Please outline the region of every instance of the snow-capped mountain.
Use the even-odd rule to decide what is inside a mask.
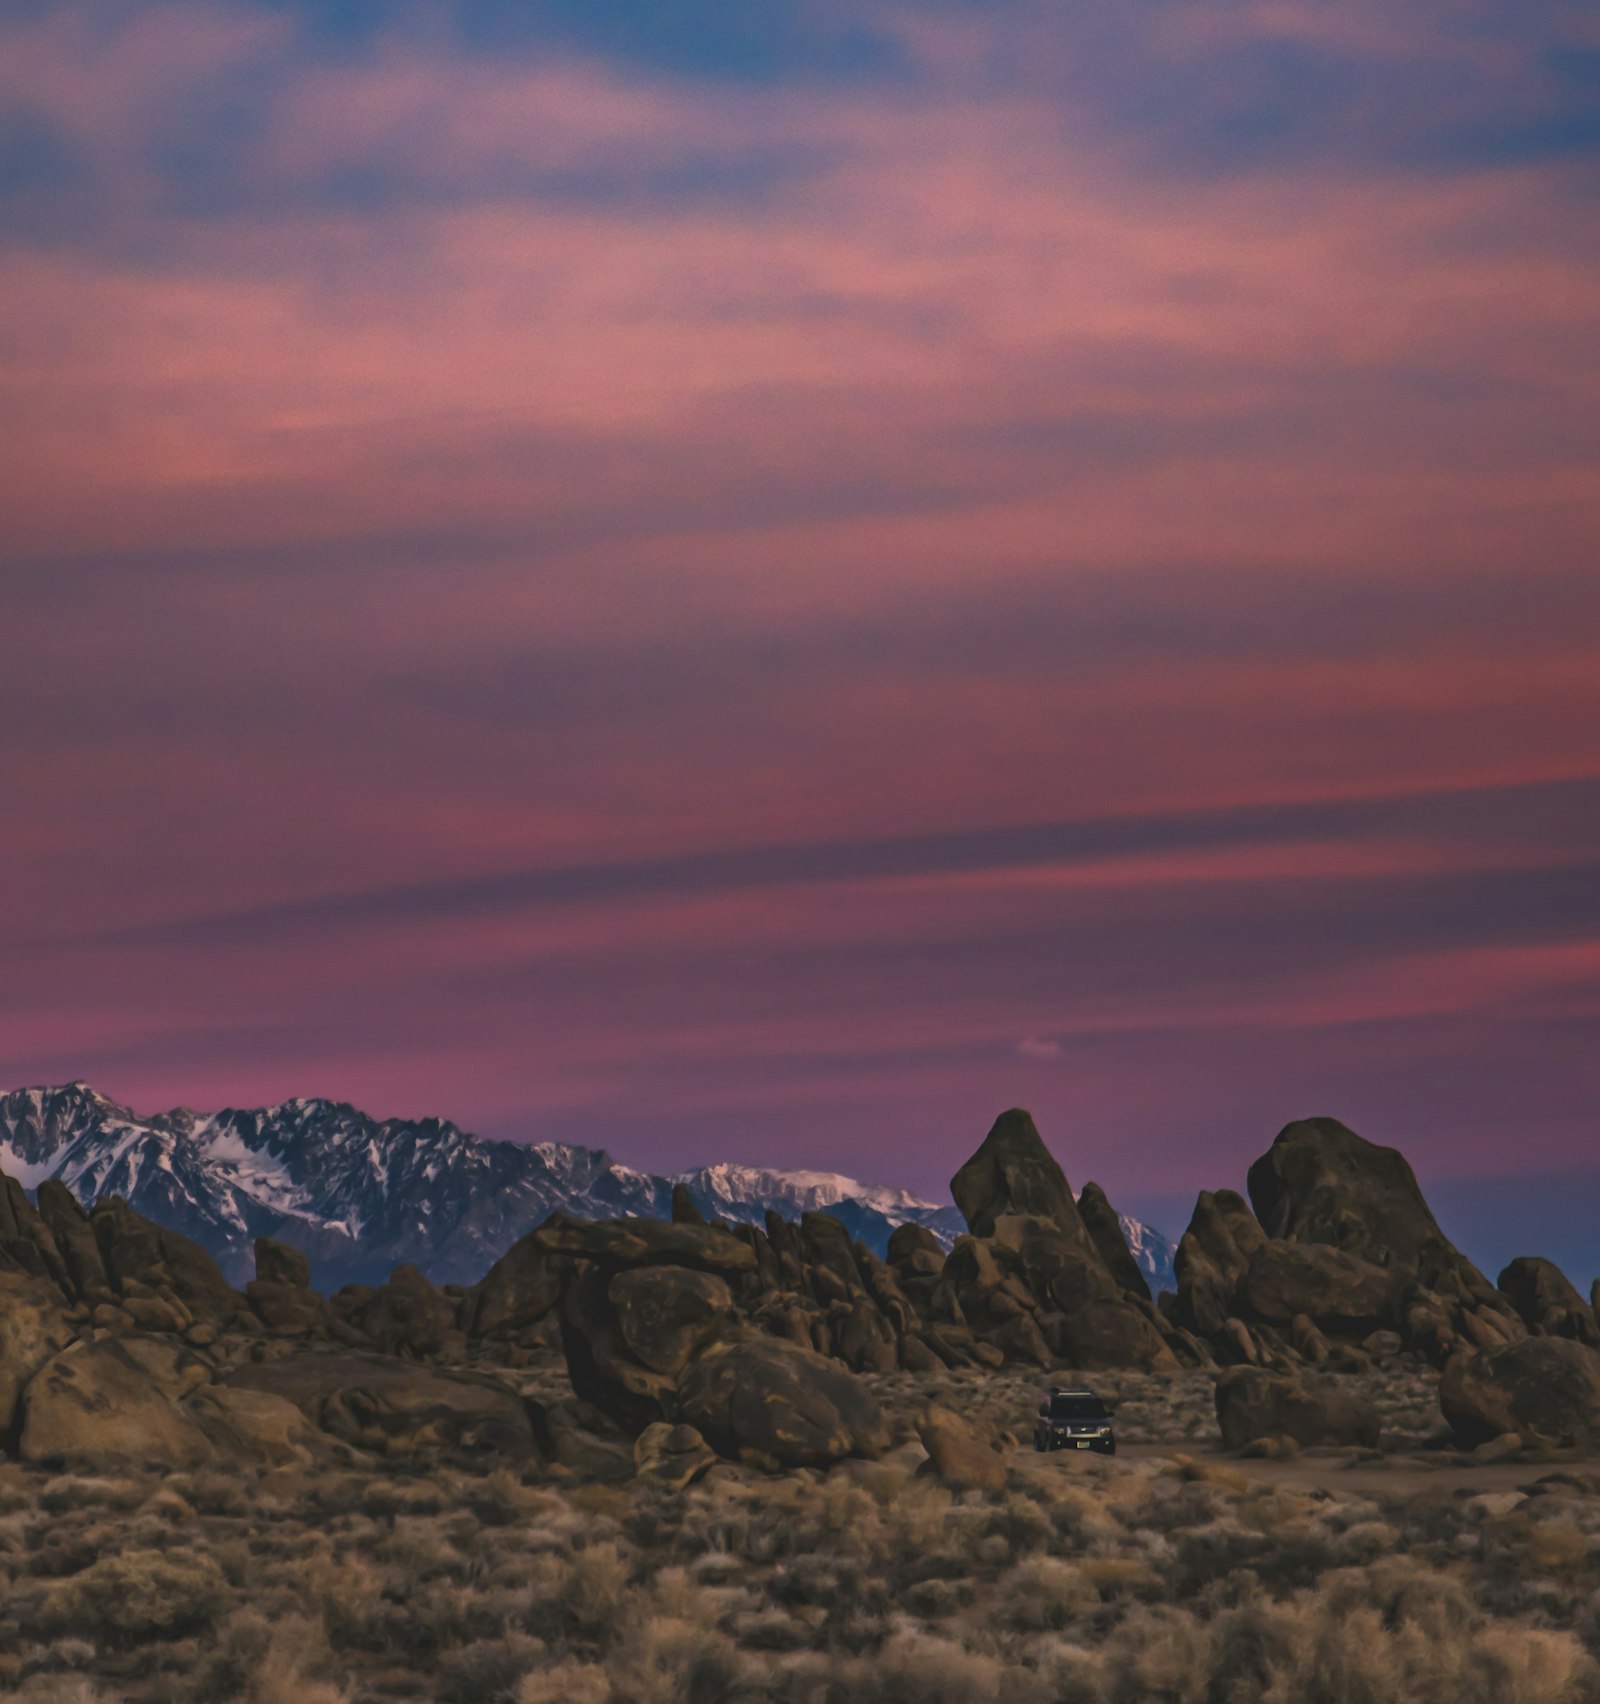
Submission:
[[[682,1182],[706,1217],[760,1224],[769,1207],[791,1219],[808,1210],[827,1211],[881,1255],[893,1228],[908,1221],[925,1225],[947,1248],[966,1227],[957,1208],[833,1174],[720,1164],[668,1177],[639,1172],[615,1162],[604,1150],[559,1143],[522,1144],[478,1138],[443,1120],[375,1120],[345,1103],[299,1098],[271,1108],[200,1113],[184,1108],[149,1116],[138,1114],[80,1083],[0,1095],[0,1169],[32,1191],[49,1178],[61,1179],[84,1203],[119,1194],[140,1212],[201,1242],[236,1284],[253,1276],[253,1238],[272,1235],[307,1250],[319,1286],[382,1281],[394,1264],[408,1260],[440,1282],[473,1282],[512,1244],[555,1210],[579,1216],[668,1216],[673,1185]],[[1171,1245],[1156,1231],[1124,1216],[1124,1232],[1153,1289],[1171,1286]]]

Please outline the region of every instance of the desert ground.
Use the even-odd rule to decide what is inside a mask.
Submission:
[[[981,1372],[872,1378],[897,1440],[882,1459],[776,1474],[718,1461],[681,1489],[634,1466],[629,1442],[573,1397],[559,1360],[515,1374],[558,1423],[582,1420],[583,1452],[514,1469],[412,1455],[397,1463],[87,1476],[0,1465],[0,1684],[4,1698],[66,1704],[113,1700],[333,1704],[432,1699],[465,1704],[1091,1704],[1575,1704],[1600,1697],[1600,1463],[1554,1454],[1485,1463],[1452,1451],[1441,1436],[1434,1373],[1414,1365],[1359,1376],[1385,1420],[1380,1450],[1308,1450],[1287,1459],[1236,1459],[1220,1453],[1209,1373],[1091,1375],[1117,1412],[1118,1456],[1036,1455],[1028,1436],[1044,1375]],[[959,1490],[929,1474],[913,1422],[931,1401],[1013,1434],[1001,1487]]]

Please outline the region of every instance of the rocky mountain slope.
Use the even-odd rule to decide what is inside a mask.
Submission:
[[[375,1120],[347,1103],[301,1098],[263,1109],[139,1114],[80,1082],[58,1087],[26,1088],[0,1097],[0,1168],[31,1192],[48,1179],[60,1180],[86,1205],[118,1194],[140,1213],[199,1242],[236,1284],[252,1275],[252,1239],[269,1235],[307,1252],[321,1288],[383,1280],[396,1263],[413,1263],[437,1282],[473,1282],[520,1237],[558,1210],[580,1218],[669,1217],[674,1186],[682,1185],[705,1218],[760,1225],[770,1209],[791,1220],[808,1211],[825,1211],[881,1257],[899,1224],[921,1224],[947,1249],[966,1227],[957,1208],[832,1174],[720,1164],[666,1177],[619,1165],[605,1150],[558,1143],[523,1144],[481,1139],[444,1120]],[[1152,1292],[1172,1286],[1172,1245],[1150,1228],[1124,1215],[1121,1228]]]

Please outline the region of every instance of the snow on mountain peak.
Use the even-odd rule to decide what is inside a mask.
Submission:
[[[185,1108],[145,1118],[76,1082],[0,1095],[0,1168],[30,1190],[57,1177],[87,1203],[115,1193],[152,1219],[187,1234],[210,1250],[234,1283],[253,1276],[253,1238],[274,1235],[307,1250],[322,1286],[380,1281],[402,1260],[418,1265],[440,1282],[473,1282],[515,1241],[558,1209],[578,1217],[669,1216],[673,1186],[681,1183],[706,1217],[760,1224],[769,1209],[792,1219],[807,1211],[828,1211],[881,1254],[893,1228],[908,1221],[924,1225],[947,1247],[966,1227],[956,1207],[822,1170],[788,1171],[724,1162],[663,1177],[618,1164],[606,1150],[552,1142],[522,1144],[481,1139],[441,1120],[375,1120],[345,1102],[298,1097],[267,1108],[201,1113]],[[1171,1244],[1150,1228],[1124,1217],[1124,1232],[1153,1289],[1171,1285]]]

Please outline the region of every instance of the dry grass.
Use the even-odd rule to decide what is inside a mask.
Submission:
[[[1210,1454],[1210,1381],[1196,1374],[1165,1382],[1129,1375],[1096,1381],[1117,1404],[1123,1439],[1165,1439],[1176,1446],[1148,1459],[1070,1460],[1017,1451],[1003,1492],[953,1492],[917,1472],[922,1452],[909,1442],[883,1462],[771,1478],[722,1465],[681,1495],[645,1481],[603,1486],[551,1471],[473,1473],[447,1467],[91,1478],[0,1468],[0,1701],[355,1704],[418,1700],[487,1704],[1403,1704],[1600,1704],[1600,1498],[1582,1475],[1525,1476],[1538,1494],[1421,1489],[1402,1475],[1382,1494],[1351,1490],[1333,1459],[1318,1482],[1275,1483]],[[1040,1381],[1009,1376],[912,1380],[895,1374],[877,1382],[902,1425],[934,1394],[1027,1435]],[[1433,1428],[1411,1373],[1385,1376],[1396,1437],[1414,1440]]]

